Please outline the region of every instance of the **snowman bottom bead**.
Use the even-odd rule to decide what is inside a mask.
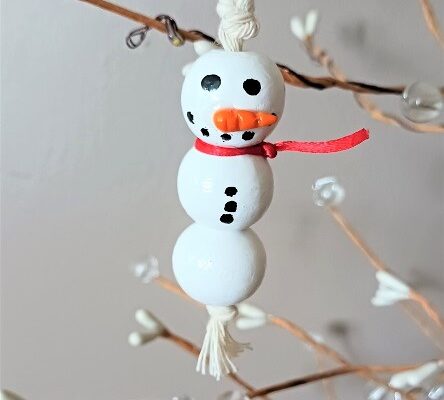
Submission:
[[[176,243],[173,253],[173,268],[176,279],[183,290],[193,299],[206,305],[217,306],[227,306],[234,305],[250,297],[257,289],[261,283],[264,276],[266,264],[266,254],[263,244],[253,230],[249,229],[238,231],[215,230],[198,223],[194,223],[182,232]]]

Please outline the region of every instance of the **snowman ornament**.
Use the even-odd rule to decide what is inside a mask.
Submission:
[[[339,139],[323,142],[301,142],[289,141],[272,144],[265,141],[277,124],[283,113],[285,100],[285,87],[282,75],[276,64],[267,57],[256,53],[242,51],[243,40],[256,35],[257,29],[252,0],[220,0],[217,9],[221,19],[218,37],[224,49],[214,49],[199,57],[187,71],[182,89],[181,103],[184,117],[196,140],[194,145],[185,156],[179,168],[177,185],[180,202],[187,213],[194,221],[178,238],[173,253],[173,269],[177,282],[190,297],[206,306],[210,316],[196,369],[203,374],[207,372],[219,380],[222,375],[237,371],[232,359],[250,345],[234,341],[228,330],[228,325],[237,315],[236,305],[249,297],[257,290],[264,276],[266,264],[266,252],[260,239],[250,227],[261,218],[271,203],[273,192],[273,175],[268,160],[281,151],[297,151],[323,153],[345,150],[358,144],[368,137],[368,132],[363,130]]]

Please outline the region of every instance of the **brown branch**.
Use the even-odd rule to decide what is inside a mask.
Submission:
[[[324,344],[317,341],[302,328],[290,321],[284,318],[271,315],[269,315],[269,321],[273,324],[285,330],[305,343],[320,354],[321,354],[329,358],[346,367],[351,365],[348,360],[335,350]],[[357,373],[363,378],[374,382],[392,391],[395,390],[389,386],[386,382],[370,372],[366,371]]]
[[[318,353],[327,357],[335,361],[344,366],[350,366],[350,363],[340,354],[335,350],[324,344],[317,341],[307,332],[303,328],[284,318],[272,315],[268,315],[268,319],[270,323],[288,332],[309,346]],[[160,276],[154,281],[164,289],[173,293],[197,306],[202,306],[202,304],[197,302],[192,299],[178,286],[173,282],[167,278]],[[386,382],[370,372],[363,371],[358,374],[366,380],[369,380],[383,386],[389,390],[394,391]]]
[[[336,351],[324,344],[317,341],[307,332],[303,328],[284,318],[272,315],[268,315],[269,322],[287,331],[291,334],[311,347],[311,348],[343,365],[349,365],[348,361]],[[177,295],[181,298],[186,300],[198,306],[203,306],[199,303],[190,298],[180,287],[166,277],[160,276],[154,280],[159,286],[168,291]]]
[[[160,286],[164,289],[173,293],[185,300],[190,302],[198,306],[203,306],[202,304],[197,302],[191,298],[177,285],[172,281],[162,276],[157,276],[154,281]]]
[[[253,398],[270,394],[279,391],[300,386],[303,385],[348,374],[363,372],[384,373],[391,373],[409,370],[418,367],[418,365],[390,366],[373,366],[365,365],[363,366],[350,366],[333,369],[326,371],[305,376],[269,386],[253,391],[247,393],[248,398]]]
[[[289,84],[301,88],[310,88],[320,90],[332,88],[338,88],[358,93],[386,94],[399,95],[403,92],[405,86],[382,86],[353,81],[346,81],[340,80],[330,77],[314,77],[301,74],[284,65],[278,63],[285,81]],[[163,23],[153,18],[130,10],[104,0],[80,0],[102,9],[121,16],[127,18],[161,32],[166,34],[166,28]],[[178,31],[183,37],[187,41],[193,42],[199,40],[204,40],[215,41],[212,37],[199,31],[178,29]]]
[[[318,352],[343,365],[349,365],[349,362],[340,354],[335,350],[324,344],[320,342],[315,339],[302,328],[294,323],[284,318],[271,315],[269,317],[269,322],[287,331],[305,343]]]
[[[440,46],[444,49],[444,34],[439,25],[439,23],[432,6],[429,0],[419,0],[427,27]]]
[[[354,228],[347,220],[340,210],[336,207],[327,207],[328,210],[335,221],[340,227],[352,242],[369,260],[371,264],[376,270],[381,271],[388,271],[389,269],[370,247],[367,244]]]
[[[167,33],[166,27],[164,23],[153,18],[130,10],[126,8],[110,2],[103,0],[79,0],[95,6],[101,9],[121,16],[134,21],[163,33]],[[202,36],[197,33],[184,30],[178,28],[178,32],[182,35],[185,40],[192,42],[202,39]]]
[[[335,389],[333,381],[328,379],[323,379],[321,383],[327,400],[337,400],[336,392]],[[326,370],[325,363],[325,357],[318,353],[317,352],[315,356],[318,372],[322,372],[325,368]]]
[[[374,119],[383,123],[400,127],[413,132],[426,133],[444,133],[444,125],[438,124],[414,123],[394,114],[382,111],[373,100],[372,102],[367,94],[354,92],[354,98],[357,104],[363,109]],[[334,61],[332,57],[328,54],[326,50],[314,45],[314,36],[307,36],[303,41],[307,53],[312,60],[327,69],[331,76],[340,81],[347,81],[347,77]]]
[[[428,315],[421,311],[419,304],[415,302],[403,301],[399,303],[405,313],[415,322],[418,327],[425,335],[431,339],[440,350],[440,351],[444,353],[444,336],[441,331],[439,326],[430,322]]]
[[[394,114],[383,111],[373,102],[367,96],[363,94],[359,94],[355,93],[354,95],[355,99],[359,106],[369,113],[372,118],[381,122],[395,126],[401,127],[405,129],[413,132],[426,133],[444,133],[444,125],[440,124],[421,123],[417,123],[411,122],[398,116]]]
[[[330,214],[351,241],[369,260],[374,269],[378,271],[386,271],[395,276],[390,270],[368,245],[348,221],[338,208],[331,206],[327,208]],[[444,320],[436,308],[422,295],[411,287],[409,295],[411,300],[416,302],[435,324],[444,332]]]

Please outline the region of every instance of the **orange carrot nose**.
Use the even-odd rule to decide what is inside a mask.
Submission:
[[[213,116],[213,122],[218,129],[224,132],[229,132],[242,131],[262,127],[269,126],[273,124],[278,120],[276,115],[264,112],[258,112],[245,110],[231,109],[220,109],[215,112]]]

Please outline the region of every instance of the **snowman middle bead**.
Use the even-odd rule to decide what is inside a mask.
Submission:
[[[197,138],[208,144],[221,147],[248,147],[263,142],[272,131],[282,114],[285,100],[285,87],[283,78],[276,64],[266,57],[253,52],[229,52],[221,50],[212,50],[196,60],[187,74],[183,83],[181,100],[183,115],[190,129]],[[217,229],[243,230],[247,228],[259,220],[270,205],[273,194],[273,175],[267,160],[262,157],[252,155],[232,156],[216,156],[203,153],[193,147],[184,158],[180,167],[177,181],[179,198],[186,212],[195,221]]]

